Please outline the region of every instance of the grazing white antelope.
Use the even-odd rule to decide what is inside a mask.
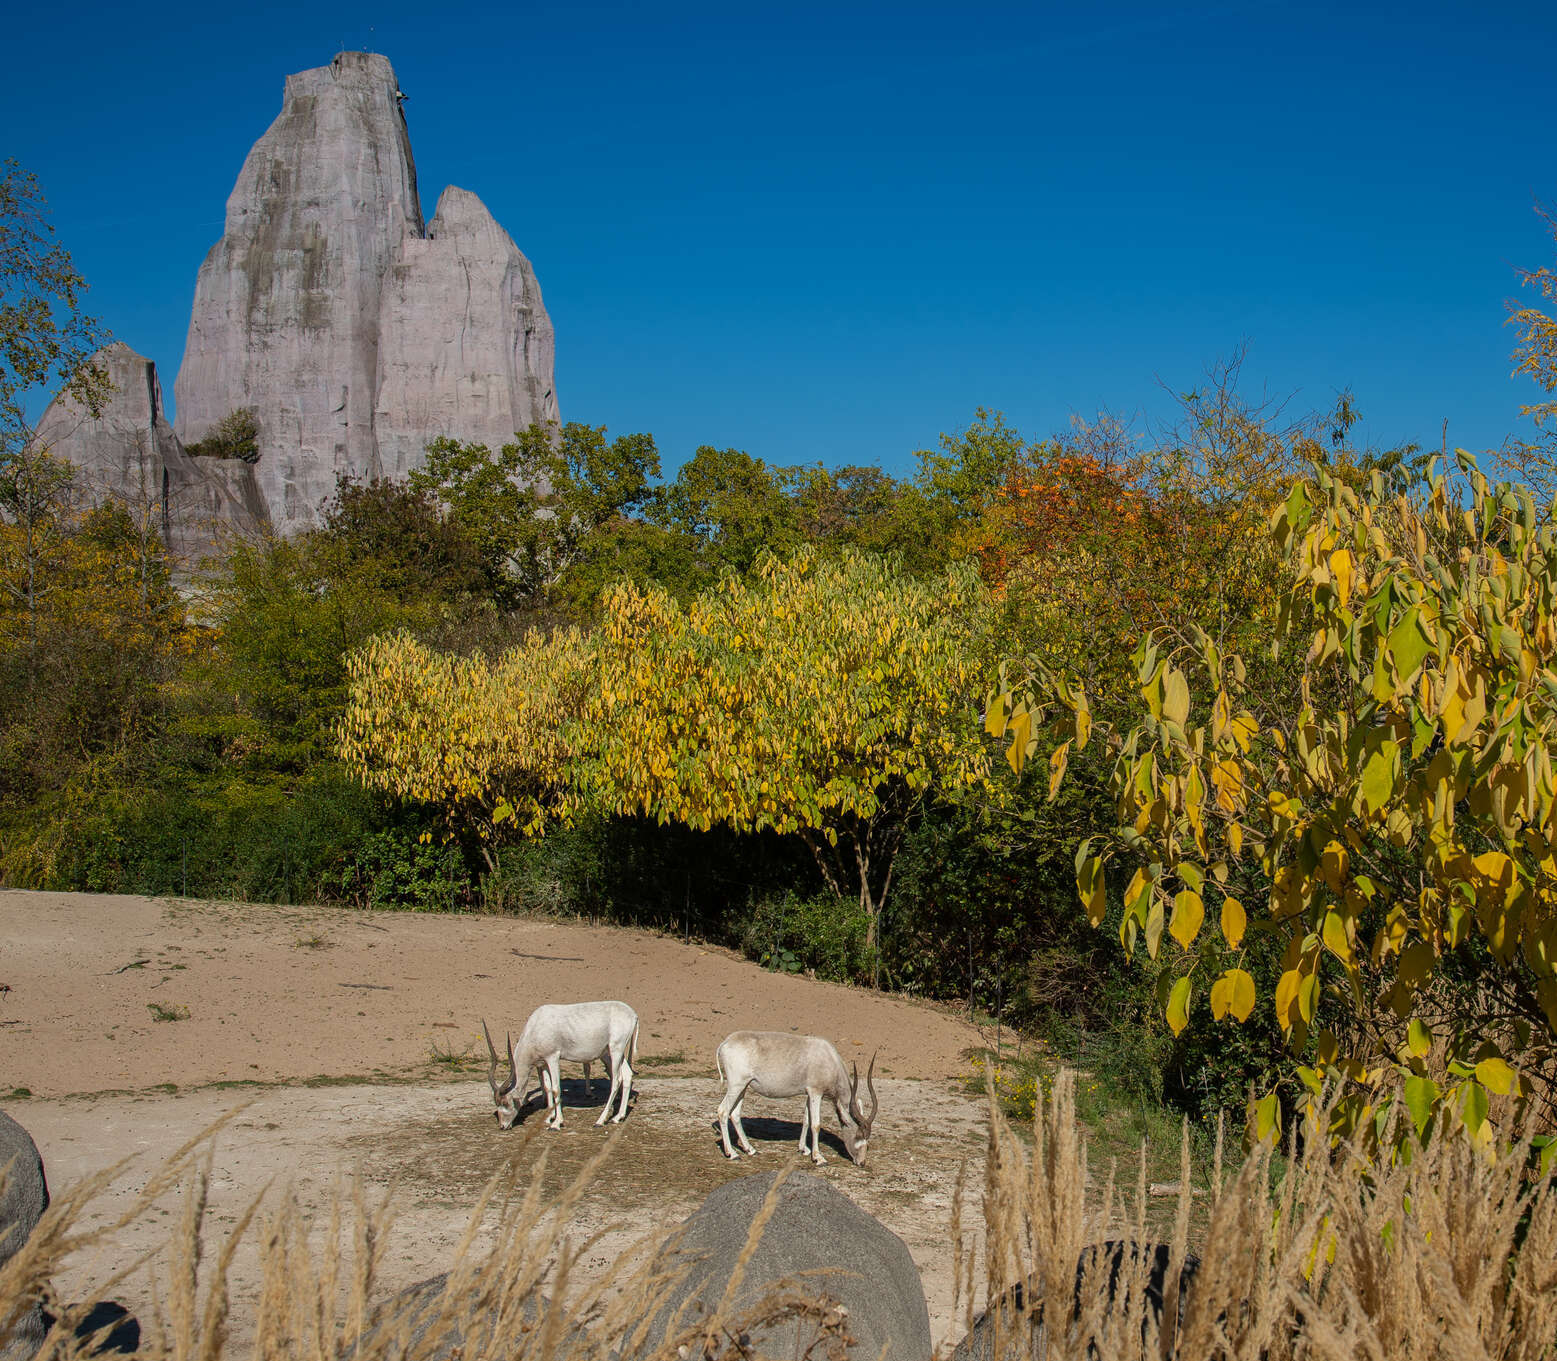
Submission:
[[[747,1139],[741,1119],[742,1103],[747,1090],[771,1098],[806,1096],[798,1150],[820,1166],[825,1160],[818,1149],[823,1098],[833,1103],[851,1160],[863,1167],[871,1129],[880,1105],[873,1084],[874,1053],[866,1076],[871,1108],[867,1115],[859,1103],[857,1066],[847,1072],[835,1046],[824,1038],[784,1032],[735,1031],[724,1039],[716,1052],[716,1066],[727,1088],[717,1112],[725,1156],[738,1158],[730,1142],[730,1125],[733,1120],[740,1148],[749,1155],[757,1153]]]
[[[610,1093],[595,1125],[602,1125],[610,1118],[619,1123],[627,1115],[638,1034],[638,1019],[631,1007],[619,1001],[601,1001],[566,1005],[544,1004],[531,1013],[517,1043],[507,1036],[508,1079],[499,1085],[497,1074],[499,1060],[483,1019],[483,1030],[489,1049],[489,1080],[496,1105],[495,1114],[499,1129],[513,1128],[527,1093],[524,1087],[532,1069],[540,1069],[542,1091],[548,1108],[547,1126],[559,1130],[563,1125],[559,1062],[583,1062],[587,1085],[590,1063],[604,1059],[610,1078]],[[619,1107],[614,1118],[610,1114],[619,1092]]]

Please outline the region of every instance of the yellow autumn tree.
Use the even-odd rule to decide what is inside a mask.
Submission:
[[[338,728],[338,750],[349,771],[367,787],[443,807],[454,830],[473,830],[483,848],[505,824],[528,836],[570,816],[577,804],[569,777],[570,737],[566,727],[579,710],[589,655],[588,639],[575,628],[547,634],[535,633],[496,659],[453,656],[428,648],[404,632],[377,637],[348,658],[349,698]]]
[[[1082,845],[1077,872],[1082,901],[1095,922],[1103,921],[1111,863],[1123,888],[1122,944],[1158,956],[1174,941],[1162,994],[1169,1026],[1182,1031],[1197,994],[1207,993],[1214,1017],[1239,1023],[1267,1005],[1289,1041],[1298,1075],[1316,1096],[1328,1080],[1345,1084],[1334,1133],[1365,1127],[1399,1073],[1413,1127],[1460,1127],[1481,1147],[1512,1128],[1527,1097],[1551,1103],[1557,1066],[1557,791],[1550,754],[1557,739],[1557,530],[1543,524],[1525,487],[1489,483],[1469,457],[1461,455],[1462,493],[1435,467],[1426,504],[1386,492],[1382,477],[1360,491],[1321,469],[1295,485],[1271,522],[1292,579],[1283,607],[1283,636],[1306,646],[1297,708],[1257,714],[1247,702],[1245,664],[1204,636],[1165,655],[1149,644],[1136,655],[1145,718],[1122,742],[1114,776],[1120,830]],[[1084,711],[1076,686],[1001,696],[991,729],[1011,736],[1014,765],[1034,753],[1056,697]],[[1283,949],[1278,978],[1262,1000],[1241,955],[1245,935],[1269,932]],[[1256,1104],[1257,1128],[1268,1135],[1282,1120],[1274,1092]],[[1230,884],[1257,883],[1262,901],[1240,902]]]
[[[990,762],[978,730],[984,677],[987,673],[990,611],[985,590],[972,569],[960,568],[934,579],[910,579],[887,560],[862,554],[831,558],[804,551],[787,562],[770,558],[748,579],[729,577],[682,609],[665,591],[622,583],[606,595],[591,685],[579,727],[578,774],[588,798],[607,811],[706,829],[719,822],[740,831],[771,831],[802,836],[835,893],[857,897],[868,918],[867,950],[877,959],[878,926],[908,819],[930,791],[962,789],[986,781]]]

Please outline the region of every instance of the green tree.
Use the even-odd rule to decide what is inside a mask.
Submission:
[[[485,446],[441,438],[429,444],[425,466],[410,475],[411,487],[435,495],[458,530],[475,544],[484,557],[494,592],[505,604],[538,603],[551,591],[564,590],[569,575],[583,558],[589,537],[638,515],[653,498],[653,480],[659,476],[659,457],[651,434],[628,434],[607,442],[606,429],[571,422],[561,427],[533,424],[495,453]]]
[[[1557,320],[1548,309],[1557,301],[1557,270],[1546,265],[1532,270],[1519,270],[1522,286],[1535,292],[1544,305],[1510,306],[1508,324],[1515,327],[1518,337],[1513,355],[1515,362],[1514,374],[1530,378],[1541,391],[1543,399],[1521,406],[1521,414],[1530,418],[1536,427],[1534,439],[1515,439],[1493,456],[1504,471],[1528,484],[1534,491],[1540,513],[1549,517],[1557,494]],[[1540,213],[1553,241],[1557,243],[1557,218],[1543,208]]]
[[[700,446],[678,471],[675,481],[666,487],[654,514],[660,523],[697,545],[703,583],[715,582],[725,570],[747,575],[764,554],[789,555],[800,545],[801,535],[796,505],[788,490],[788,470],[776,469],[741,450]]]
[[[107,334],[79,309],[86,285],[48,221],[46,202],[34,176],[11,159],[0,163],[0,467],[19,455],[33,435],[24,409],[29,398],[46,385],[60,383],[89,411],[97,415],[109,392],[106,373],[88,363],[93,353],[106,343]]]

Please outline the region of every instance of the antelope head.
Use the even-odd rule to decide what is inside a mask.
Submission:
[[[857,1064],[851,1065],[851,1078],[848,1108],[848,1115],[854,1126],[843,1130],[845,1142],[851,1159],[859,1166],[863,1166],[873,1123],[878,1113],[879,1102],[873,1083],[873,1072],[876,1055],[873,1054],[867,1073],[867,1088],[870,1100],[870,1109],[867,1115],[859,1101]]]
[[[505,1052],[507,1056],[508,1074],[506,1081],[500,1085],[498,1079],[498,1067],[500,1062],[483,1018],[483,1031],[489,1051],[489,1069],[488,1076],[495,1104],[494,1114],[499,1128],[507,1130],[513,1127],[518,1118],[520,1097],[517,1067],[515,1063],[510,1035],[506,1036]]]

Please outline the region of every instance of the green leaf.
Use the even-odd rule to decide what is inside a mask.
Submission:
[[[1145,926],[1149,956],[1154,960],[1157,956],[1165,923],[1164,907],[1161,896],[1153,893],[1149,906]]]
[[[1393,789],[1399,754],[1398,744],[1389,739],[1378,743],[1365,757],[1359,781],[1364,810],[1369,815],[1376,813],[1387,804]]]
[[[1100,858],[1090,857],[1079,866],[1077,877],[1077,885],[1083,906],[1093,926],[1100,925],[1106,914],[1106,892],[1103,863]]]
[[[1423,1135],[1427,1124],[1439,1099],[1440,1091],[1437,1083],[1429,1078],[1414,1075],[1407,1078],[1404,1083],[1403,1095],[1419,1140]]]
[[[1317,973],[1304,976],[1297,988],[1297,1004],[1300,1016],[1305,1024],[1311,1024],[1317,1007],[1320,990],[1320,983]]]
[[[1281,1109],[1278,1094],[1271,1092],[1255,1103],[1255,1127],[1256,1137],[1263,1142],[1274,1143],[1279,1139],[1281,1130]]]
[[[1186,1028],[1191,997],[1191,982],[1188,976],[1180,978],[1173,984],[1166,1009],[1166,1018],[1173,1033],[1176,1037]]]
[[[1409,1023],[1407,1045],[1408,1053],[1413,1057],[1424,1057],[1431,1049],[1432,1033],[1420,1019],[1414,1018]]]
[[[1408,684],[1433,646],[1423,630],[1420,607],[1412,606],[1388,634],[1387,645],[1402,685]]]
[[[1487,1090],[1474,1081],[1467,1081],[1462,1088],[1462,1116],[1467,1130],[1473,1137],[1485,1122],[1488,1113],[1489,1101]]]

